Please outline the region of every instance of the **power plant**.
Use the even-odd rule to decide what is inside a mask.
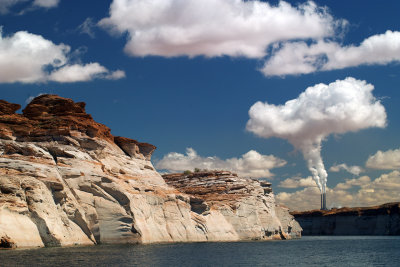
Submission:
[[[326,193],[321,193],[321,210],[327,210],[326,205]]]

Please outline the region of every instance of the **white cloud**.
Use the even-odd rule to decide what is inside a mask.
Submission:
[[[96,78],[111,79],[122,78],[124,73],[121,71],[111,72],[98,63],[92,63],[84,65],[76,64],[69,64],[70,46],[63,44],[57,45],[41,36],[23,31],[16,32],[14,35],[4,37],[0,30],[0,83],[12,83],[16,82],[27,83],[44,82],[48,81],[67,82],[88,81]]]
[[[45,80],[46,75],[43,68],[47,66],[55,67],[59,67],[67,63],[67,59],[66,54],[70,51],[70,47],[63,44],[56,45],[50,41],[43,38],[42,36],[29,33],[25,31],[20,31],[9,37],[0,36],[0,82],[13,82],[18,81],[27,83]]]
[[[0,0],[0,14],[3,14],[8,13],[10,8],[18,4],[29,1],[30,0]]]
[[[122,70],[117,70],[115,71],[114,71],[110,73],[108,73],[105,77],[105,79],[114,80],[116,80],[121,79],[126,77],[126,75],[124,71]]]
[[[337,26],[343,24],[343,21],[336,21],[322,8],[310,1],[298,6],[291,6],[288,2],[281,1],[275,6],[263,1],[220,0],[114,0],[110,7],[110,17],[102,19],[99,24],[114,32],[121,33],[127,32],[129,36],[125,51],[131,55],[140,56],[155,55],[169,57],[186,55],[190,57],[199,56],[213,57],[226,55],[235,57],[242,56],[253,58],[259,58],[265,56],[267,47],[274,42],[297,39],[320,38],[333,35]]]
[[[335,188],[335,190],[346,190],[351,188],[355,186],[363,186],[368,185],[371,181],[371,179],[367,176],[361,176],[363,177],[353,179],[349,179],[347,180],[343,183],[338,183]]]
[[[95,38],[94,27],[96,27],[96,24],[94,23],[92,18],[87,18],[82,24],[78,26],[78,30],[80,33],[89,35],[89,37],[94,38]]]
[[[339,172],[342,170],[346,171],[354,175],[358,176],[364,170],[359,166],[348,166],[347,164],[343,163],[341,164],[337,164],[333,166],[331,166],[329,170],[332,172]]]
[[[49,80],[59,82],[65,83],[70,82],[76,82],[89,81],[98,78],[109,79],[113,80],[120,79],[124,77],[126,72],[119,70],[112,72],[109,71],[98,63],[88,63],[90,64],[81,65],[77,64],[71,65],[67,65],[51,73],[48,78]]]
[[[276,47],[271,56],[266,62],[261,71],[268,76],[281,75],[279,76],[288,75],[305,74],[318,71],[324,71],[364,65],[383,65],[400,61],[400,32],[387,30],[385,34],[373,35],[366,39],[358,46],[350,45],[346,47],[334,42],[319,40],[309,45],[303,41],[297,42],[285,42],[280,47]]]
[[[363,187],[363,189],[382,190],[394,191],[395,192],[398,199],[400,198],[400,172],[398,171],[392,171],[391,173],[385,174],[382,175],[371,183]]]
[[[263,138],[276,137],[285,139],[302,151],[303,155],[307,162],[308,167],[321,191],[323,191],[326,184],[327,174],[320,154],[322,140],[331,134],[340,134],[348,132],[354,132],[371,127],[386,127],[386,115],[385,108],[375,98],[372,94],[374,87],[366,82],[349,77],[344,80],[338,80],[328,85],[322,83],[308,88],[295,99],[288,101],[283,105],[276,105],[260,102],[255,103],[249,110],[249,120],[246,129]]]
[[[349,207],[372,206],[390,202],[395,202],[400,200],[400,171],[394,171],[390,173],[381,175],[381,176],[371,182],[369,177],[365,176],[360,178],[346,181],[347,185],[351,184],[351,186],[336,186],[334,189],[327,188],[327,207],[341,207],[345,206]],[[306,187],[308,188],[291,193],[283,192],[276,195],[277,202],[278,202],[287,206],[292,210],[303,210],[320,209],[320,193],[318,189],[314,187]],[[354,192],[345,190],[354,186],[353,185],[361,186],[359,187],[361,188]]]
[[[400,149],[396,149],[394,150],[382,151],[378,151],[373,155],[369,157],[366,163],[366,167],[374,169],[400,169]]]
[[[247,130],[248,130],[264,138],[277,137],[289,140],[293,144],[298,147],[306,140],[317,140],[334,133],[339,134],[352,131],[354,132],[364,128],[375,127],[385,127],[386,123],[386,114],[385,109],[381,104],[372,94],[374,86],[363,81],[349,77],[344,80],[338,80],[327,85],[322,83],[309,87],[295,99],[289,100],[283,105],[276,105],[260,102],[255,103],[249,110],[250,119],[247,124]]]
[[[276,47],[273,51],[271,56],[265,63],[263,67],[260,71],[267,76],[280,76],[289,75],[306,74],[314,72],[322,68],[325,63],[326,65],[326,58],[327,54],[331,54],[335,51],[340,49],[340,45],[336,43],[320,41],[309,46],[304,42],[288,42]]]
[[[244,154],[239,158],[232,158],[224,160],[214,156],[212,157],[202,157],[197,154],[195,150],[191,148],[187,148],[186,155],[174,152],[172,152],[164,156],[160,161],[156,163],[156,169],[167,170],[174,172],[179,172],[187,170],[192,170],[195,168],[213,170],[228,170],[242,176],[255,178],[272,177],[273,175],[270,171],[270,169],[284,166],[287,162],[284,160],[271,155],[264,155],[260,154],[256,151],[252,150]]]
[[[278,187],[286,188],[290,188],[309,187],[317,187],[317,185],[314,180],[310,175],[309,177],[305,178],[296,177],[292,178],[289,178],[284,180],[279,183]]]
[[[22,10],[20,14],[23,14],[27,11],[33,10],[35,7],[44,8],[50,8],[57,7],[60,1],[61,0],[34,0],[32,3],[31,7],[25,8],[27,9]],[[0,0],[0,14],[5,14],[9,12],[11,8],[17,5],[24,3],[31,2],[30,0]]]
[[[103,74],[107,72],[106,68],[97,63],[90,63],[85,65],[79,65],[77,64],[65,66],[55,71],[50,75],[49,80],[60,82],[66,82],[87,81],[91,80],[97,76]]]
[[[50,8],[57,7],[60,1],[61,0],[35,0],[33,3],[34,7],[35,6],[46,8]]]
[[[307,187],[303,189],[292,193],[284,192],[279,193],[275,195],[276,201],[277,203],[282,204],[288,207],[292,211],[296,210],[298,211],[316,209],[320,209],[320,190],[316,187]],[[330,201],[329,197],[327,201]],[[330,204],[329,202],[326,204]],[[329,188],[328,191],[329,193]]]

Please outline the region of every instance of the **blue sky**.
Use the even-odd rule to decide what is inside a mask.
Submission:
[[[87,103],[87,111],[98,121],[110,127],[114,135],[119,135],[154,144],[158,147],[152,158],[156,166],[174,171],[182,169],[206,166],[228,168],[248,176],[271,180],[277,200],[293,209],[319,208],[319,191],[311,181],[310,172],[301,150],[279,136],[263,138],[246,129],[250,109],[258,100],[273,105],[284,105],[286,101],[296,98],[309,87],[322,83],[328,84],[351,77],[374,85],[372,95],[383,105],[387,118],[385,127],[361,126],[352,132],[326,134],[322,141],[321,155],[327,172],[328,206],[343,206],[370,205],[400,200],[399,145],[400,120],[399,116],[400,80],[400,23],[398,19],[400,1],[315,1],[311,4],[298,1],[287,1],[278,8],[279,1],[270,1],[270,13],[277,15],[272,19],[264,10],[266,2],[258,2],[260,13],[251,13],[253,7],[246,5],[255,1],[208,0],[199,8],[199,1],[147,1],[147,5],[139,5],[140,0],[129,1],[25,0],[14,1],[0,0],[0,24],[2,28],[0,75],[1,99],[23,104],[31,97],[43,93],[51,93]],[[17,45],[17,36],[47,48],[38,58],[25,48]],[[238,11],[242,8],[247,11],[248,21],[241,21],[224,10]],[[372,48],[358,49],[364,40],[375,36],[376,40],[370,44]],[[173,6],[164,10],[159,3],[168,3]],[[118,2],[132,8],[118,9]],[[174,27],[174,31],[165,30],[165,25]],[[183,40],[192,40],[187,44],[182,45]],[[344,54],[343,58],[335,57],[338,53]],[[149,28],[158,32],[154,36]],[[354,50],[345,50],[352,45]],[[285,60],[273,61],[278,57]]]

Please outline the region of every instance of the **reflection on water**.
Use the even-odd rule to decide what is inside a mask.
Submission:
[[[315,237],[304,237],[299,240],[256,242],[197,243],[185,243],[146,245],[104,245],[88,247],[50,248],[23,250],[0,250],[0,266],[118,266],[400,266],[400,237],[355,236],[317,236]]]

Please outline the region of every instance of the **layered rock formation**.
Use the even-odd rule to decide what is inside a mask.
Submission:
[[[327,210],[317,210],[302,212],[294,212],[292,213],[303,229],[303,235],[400,235],[400,202],[395,203],[389,203],[378,206],[359,208],[346,208]]]
[[[205,217],[214,212],[222,214],[223,218],[222,222],[226,222],[232,226],[232,231],[238,240],[286,239],[291,238],[297,238],[301,236],[301,228],[289,213],[286,207],[276,206],[270,183],[256,180],[238,177],[236,174],[226,171],[208,171],[188,174],[179,173],[162,175],[167,184],[190,196],[190,200],[191,210],[196,214]]]
[[[254,181],[242,179],[226,174],[221,176],[232,176],[236,181],[224,184],[240,184],[241,188],[231,188],[225,193],[217,187],[192,185],[200,191],[188,192],[179,187],[175,188],[167,184],[153,166],[150,159],[155,146],[126,138],[113,136],[108,127],[96,122],[85,111],[85,104],[52,95],[43,95],[36,98],[19,114],[15,113],[21,105],[0,101],[0,247],[21,247],[64,246],[78,244],[172,242],[197,241],[230,241],[246,239],[288,238],[300,234],[296,224],[287,211],[281,208],[275,208],[274,199],[269,187]],[[201,191],[211,189],[207,195]],[[215,186],[220,182],[214,179]],[[202,199],[201,195],[210,197]]]

